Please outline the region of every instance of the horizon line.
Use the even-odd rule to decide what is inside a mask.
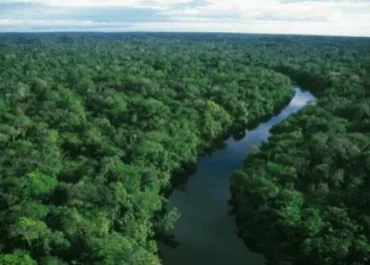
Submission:
[[[309,34],[287,33],[265,33],[261,32],[259,33],[237,32],[230,32],[222,31],[218,32],[208,31],[149,31],[106,31],[102,30],[84,31],[75,30],[69,31],[60,30],[40,31],[0,31],[0,35],[5,34],[56,34],[60,33],[69,34],[74,33],[78,34],[89,33],[89,34],[93,33],[97,34],[101,33],[108,34],[128,34],[133,33],[138,34],[136,33],[146,34],[150,33],[161,34],[221,34],[244,35],[262,35],[277,36],[275,35],[282,36],[295,36],[318,37],[326,37],[349,38],[370,38],[370,36],[362,35],[335,35],[313,34]]]

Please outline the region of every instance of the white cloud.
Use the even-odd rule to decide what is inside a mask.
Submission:
[[[296,34],[319,35],[351,36],[370,36],[370,23],[361,23],[356,25],[345,23],[321,22],[316,22],[312,21],[295,23],[284,21],[259,21],[254,20],[246,22],[235,21],[225,22],[213,22],[209,23],[195,22],[191,23],[187,22],[169,23],[138,23],[129,29],[135,31],[174,31],[187,32],[191,31],[198,32],[220,32],[243,33],[256,33],[279,34]]]
[[[275,20],[298,21],[339,21],[346,20],[350,22],[362,21],[370,23],[370,1],[354,1],[349,0],[327,1],[306,1],[284,2],[277,0],[226,0],[207,0],[205,4],[201,6],[181,10],[175,9],[165,11],[162,13],[171,16],[192,16],[196,15],[201,16],[233,16],[243,21],[258,19],[268,20],[269,18]]]
[[[65,27],[69,30],[81,30],[83,24],[91,30],[122,31],[132,30],[155,31],[195,31],[228,32],[275,33],[333,35],[370,36],[370,0],[237,0],[120,0],[14,0],[18,2],[36,4],[47,7],[50,13],[56,12],[55,20],[49,21],[41,20],[43,16],[37,17],[38,8],[34,12],[33,21],[26,11],[17,12],[0,13],[3,22],[0,21],[0,30],[12,30],[12,21],[14,30],[25,28],[39,29],[43,28],[52,30],[53,27]],[[114,7],[127,9],[130,13],[131,21],[135,21],[136,8],[148,8],[152,10],[147,23],[136,21],[135,25],[124,23],[123,15],[116,12],[114,17],[109,17],[109,22],[104,22],[103,17],[107,18]],[[96,13],[92,14],[88,8],[101,8],[101,15]],[[15,1],[7,0],[0,0],[0,4],[5,2],[10,3]],[[1,28],[7,18],[7,28]],[[55,17],[49,16],[44,18],[50,19]],[[84,12],[83,18],[78,16]]]
[[[0,26],[20,26],[27,25],[33,27],[44,27],[45,25],[56,26],[73,26],[77,25],[86,26],[92,26],[97,24],[98,23],[92,21],[70,20],[32,20],[12,19],[0,19]]]
[[[10,28],[14,31],[86,31],[126,32],[127,31],[152,31],[156,32],[160,31],[167,32],[220,32],[243,33],[269,33],[273,34],[277,33],[290,34],[325,35],[340,35],[363,36],[365,35],[370,36],[370,24],[360,24],[355,27],[346,23],[320,22],[305,22],[293,23],[285,21],[250,21],[247,23],[240,22],[236,20],[225,22],[216,22],[207,19],[199,20],[188,18],[187,21],[176,21],[176,19],[168,22],[150,22],[136,23],[98,22],[87,20],[22,20],[0,19],[0,31],[6,31]]]
[[[0,28],[11,27],[14,29],[32,28],[37,29],[37,28],[44,29],[47,27],[54,28],[80,28],[85,29],[83,28],[102,27],[122,27],[128,23],[121,23],[101,22],[97,22],[89,20],[55,20],[33,19],[8,19],[0,18]]]
[[[129,7],[133,8],[137,7],[158,9],[167,8],[174,5],[190,3],[194,0],[14,0],[0,0],[0,2],[7,3],[12,3],[16,2],[20,3],[35,4],[57,7],[73,7],[77,8],[96,7]]]
[[[336,35],[359,35],[370,36],[370,1],[342,0],[333,1],[327,0],[317,1],[292,1],[270,0],[206,0],[203,5],[182,10],[178,9],[172,9],[161,12],[163,14],[172,17],[190,17],[194,20],[198,18],[210,17],[214,18],[215,30],[207,25],[181,25],[193,30],[198,29],[216,31],[279,33],[313,34]],[[222,19],[227,23],[219,23]]]

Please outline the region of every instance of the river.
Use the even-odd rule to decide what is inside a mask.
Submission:
[[[181,244],[174,249],[164,246],[159,247],[165,265],[264,265],[264,258],[259,254],[249,251],[243,242],[237,235],[237,230],[233,216],[229,214],[230,208],[227,203],[230,197],[229,182],[233,171],[241,168],[244,160],[247,158],[249,149],[254,146],[259,146],[271,136],[270,129],[301,109],[306,105],[316,99],[312,94],[295,87],[295,95],[289,104],[279,115],[272,117],[269,121],[262,123],[256,128],[247,132],[243,139],[237,140],[230,138],[225,142],[227,147],[214,153],[209,157],[201,157],[198,162],[195,173],[189,179],[184,190],[175,190],[170,198],[168,208],[177,207],[181,213],[181,217],[175,225],[175,239]]]

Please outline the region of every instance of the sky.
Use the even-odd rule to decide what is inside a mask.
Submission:
[[[370,36],[370,0],[0,0],[0,32],[79,31],[93,31],[116,32],[137,31],[174,32],[220,32],[253,33],[311,34],[318,35]]]

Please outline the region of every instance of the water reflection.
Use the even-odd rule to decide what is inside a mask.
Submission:
[[[243,137],[236,137],[240,139],[229,138],[226,142],[226,148],[216,152],[209,157],[202,157],[197,164],[196,171],[185,184],[186,189],[174,191],[169,202],[169,208],[177,207],[182,215],[175,228],[175,236],[180,245],[175,250],[162,245],[160,250],[164,260],[164,265],[205,265],[209,264],[216,265],[264,265],[264,258],[260,255],[252,252],[247,249],[241,239],[237,238],[237,231],[234,221],[234,217],[229,215],[229,207],[227,203],[230,197],[229,186],[230,177],[233,171],[242,167],[243,162],[246,158],[251,147],[260,145],[270,137],[270,129],[291,115],[297,112],[309,102],[314,102],[314,97],[309,92],[305,92],[295,87],[295,95],[289,104],[279,115],[275,116],[265,123],[261,123],[256,129],[250,131]]]

